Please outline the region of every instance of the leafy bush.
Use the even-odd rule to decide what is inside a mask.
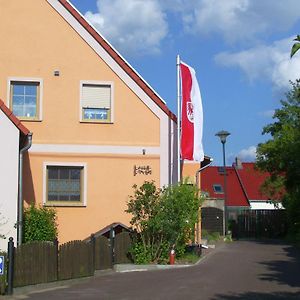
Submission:
[[[179,257],[184,253],[186,243],[193,239],[195,224],[198,219],[198,212],[200,204],[202,198],[198,196],[198,191],[194,186],[184,183],[166,187],[162,189],[157,188],[154,182],[150,182],[146,181],[142,186],[138,187],[134,185],[134,194],[127,203],[127,208],[126,212],[132,214],[131,224],[137,233],[137,237],[131,250],[131,253],[136,263],[143,263],[156,262],[163,263],[168,260],[169,252],[171,248],[175,247],[176,251],[176,256]]]
[[[24,233],[23,238],[23,242],[25,243],[33,241],[52,241],[57,238],[57,232],[56,213],[55,209],[51,208],[42,207],[38,208],[33,205],[32,204],[29,208],[25,209],[24,214],[24,218],[23,223],[24,221],[23,230]]]
[[[217,241],[221,239],[221,236],[219,232],[209,232],[205,230],[202,230],[202,234],[203,238],[208,240],[210,242]]]

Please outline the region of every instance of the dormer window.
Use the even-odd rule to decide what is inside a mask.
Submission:
[[[213,184],[213,189],[216,194],[223,194],[224,193],[223,188],[220,184]]]

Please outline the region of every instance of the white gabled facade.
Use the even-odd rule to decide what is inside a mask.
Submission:
[[[17,230],[15,227],[17,220],[17,210],[18,188],[18,173],[19,151],[19,137],[20,133],[18,128],[14,125],[4,112],[0,109],[0,135],[2,140],[0,148],[0,232],[1,236],[0,240],[0,250],[5,251],[7,250],[8,237],[13,237],[15,241],[17,237]],[[4,235],[6,239],[2,237]]]

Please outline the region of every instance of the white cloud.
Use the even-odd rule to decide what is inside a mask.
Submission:
[[[209,35],[216,33],[221,35],[225,40],[231,43],[241,41],[245,44],[250,42],[257,41],[267,34],[280,31],[283,32],[293,26],[300,18],[300,0],[294,0],[277,1],[271,0],[166,0],[162,1],[156,0],[97,0],[98,13],[86,12],[85,17],[119,50],[127,54],[151,54],[160,52],[162,42],[168,35],[168,22],[172,19],[168,19],[169,13],[176,13],[175,19],[181,21],[185,31],[189,33]],[[285,72],[286,66],[283,65],[281,72]]]
[[[233,53],[227,52],[223,52],[215,56],[215,60],[218,64],[227,67],[237,67],[241,69],[251,81],[257,79],[270,80],[275,88],[285,90],[290,88],[289,80],[295,81],[295,79],[299,78],[300,62],[300,56],[295,55],[292,60],[289,56],[294,37],[289,37],[289,38],[277,41],[270,45],[260,45],[244,51]]]
[[[275,112],[275,110],[268,110],[260,112],[259,111],[259,115],[263,117],[270,118],[272,118]]]
[[[237,156],[242,162],[251,162],[256,160],[256,147],[254,146],[250,146],[248,149],[244,149],[239,152]]]
[[[98,11],[97,13],[87,12],[85,16],[99,31],[114,46],[123,53],[139,55],[140,54],[152,54],[160,52],[160,45],[162,41],[168,34],[168,25],[166,20],[166,16],[158,0],[97,0]]]
[[[231,42],[241,41],[246,42],[255,39],[262,34],[287,30],[299,20],[300,0],[287,0],[283,1],[265,0],[201,0],[195,1],[176,0],[176,9],[181,8],[182,18],[186,29],[191,32],[205,34],[217,33],[221,34],[226,41]]]

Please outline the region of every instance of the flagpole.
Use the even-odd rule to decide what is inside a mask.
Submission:
[[[180,86],[180,57],[181,56],[177,55],[177,60],[176,64],[177,68],[177,150],[178,156],[177,160],[178,166],[178,182],[182,181],[181,180],[181,164],[180,155],[181,157],[180,150],[180,138],[181,122],[180,103],[181,103]]]

